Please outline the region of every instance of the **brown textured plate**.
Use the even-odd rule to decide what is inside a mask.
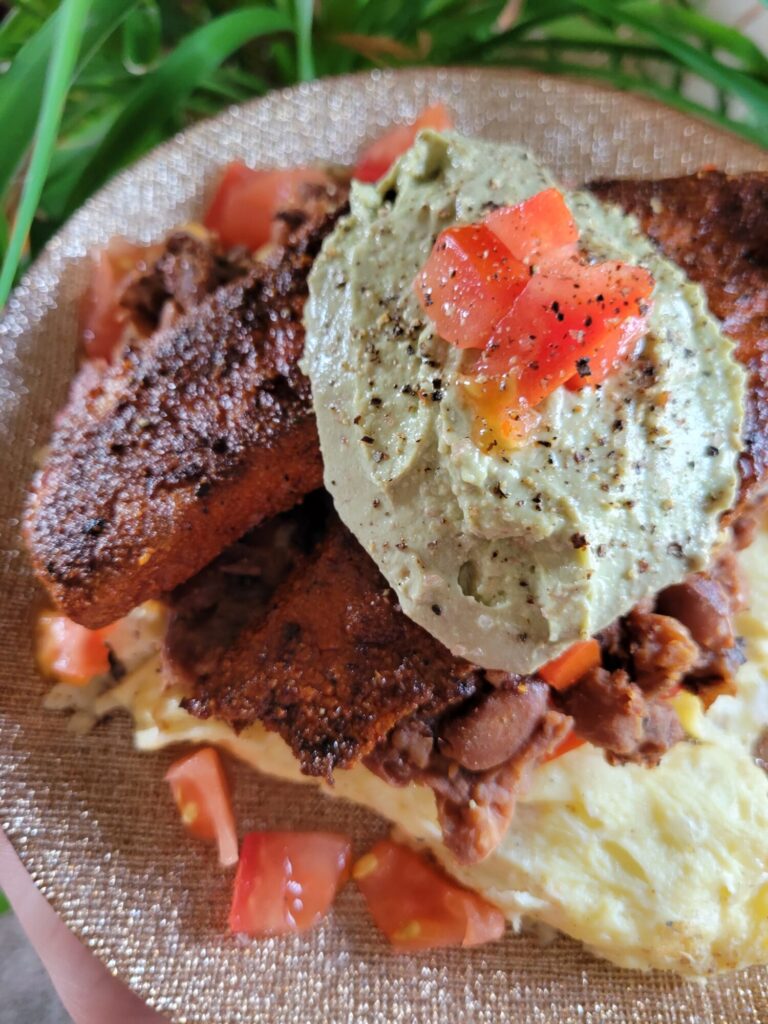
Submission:
[[[290,1021],[360,1024],[517,1021],[556,1024],[765,1022],[768,1018],[768,970],[754,970],[697,987],[666,975],[630,974],[595,960],[565,938],[541,947],[532,937],[513,937],[485,949],[412,956],[393,956],[376,933],[353,886],[344,890],[330,919],[306,937],[243,944],[225,933],[231,876],[219,870],[209,849],[183,840],[161,776],[173,755],[140,755],[132,750],[128,721],[115,718],[84,738],[70,735],[62,719],[39,708],[45,686],[35,673],[30,640],[35,588],[17,536],[20,511],[36,445],[42,444],[75,364],[75,307],[84,282],[87,249],[119,232],[140,240],[158,239],[169,227],[198,215],[217,167],[236,156],[256,165],[285,165],[330,159],[349,162],[364,139],[441,98],[455,111],[461,131],[526,144],[569,183],[600,176],[656,176],[689,172],[707,163],[729,170],[768,169],[768,154],[713,128],[653,103],[569,81],[491,70],[414,70],[329,80],[270,95],[188,130],[116,178],[73,217],[29,272],[9,303],[0,338],[0,573],[0,820],[38,885],[73,930],[145,1000],[178,1022],[227,1024]],[[241,767],[234,772],[236,812],[242,831],[260,827],[333,828],[351,832],[358,850],[386,827],[366,811],[322,798],[307,788],[269,781]]]

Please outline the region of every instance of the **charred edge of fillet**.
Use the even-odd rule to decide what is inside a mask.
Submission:
[[[322,465],[307,382],[297,365],[303,346],[302,308],[306,297],[306,277],[322,241],[346,205],[338,196],[333,207],[297,230],[290,245],[241,280],[220,290],[173,328],[127,346],[103,376],[87,365],[75,380],[68,406],[58,418],[46,465],[36,480],[25,519],[25,536],[37,572],[62,610],[87,626],[99,627],[187,579],[258,521],[291,506],[322,482]]]

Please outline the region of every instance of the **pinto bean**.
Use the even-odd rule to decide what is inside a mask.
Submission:
[[[632,656],[634,669],[633,679],[646,694],[666,694],[672,691],[695,665],[700,654],[700,648],[693,640],[687,627],[676,617],[633,609],[627,617],[627,625],[630,638],[629,650]]]
[[[538,681],[527,681],[509,689],[496,690],[485,695],[470,709],[449,720],[441,729],[438,744],[442,753],[472,771],[486,770],[507,761],[527,742],[547,710],[548,686]]]
[[[623,670],[610,672],[603,668],[596,668],[587,673],[579,682],[557,697],[557,702],[565,712],[573,717],[575,730],[579,736],[604,749],[606,756],[610,763],[636,763],[652,766],[658,764],[664,751],[683,738],[683,732],[673,707],[667,702],[647,698],[642,691]]]
[[[718,581],[705,574],[694,574],[683,582],[666,588],[658,595],[657,610],[661,613],[675,618],[686,626],[694,640],[701,646],[709,650],[719,650],[732,647],[735,641],[731,621],[731,604],[728,594]]]

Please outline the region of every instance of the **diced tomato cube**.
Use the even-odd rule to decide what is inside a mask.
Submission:
[[[587,742],[579,736],[572,730],[571,730],[556,748],[549,755],[544,758],[544,763],[555,760],[563,755],[584,745]]]
[[[383,840],[378,843],[354,865],[353,876],[365,899],[376,924],[395,948],[404,951],[456,946],[472,946],[499,939],[505,931],[505,920],[503,914],[479,895],[454,882],[436,865],[415,851],[389,840]]]
[[[348,876],[352,844],[347,836],[331,833],[309,832],[255,832],[247,834],[243,841],[229,918],[231,932],[259,936],[302,932],[312,927],[327,913],[339,889]]]
[[[647,331],[647,323],[644,317],[631,317],[608,333],[600,350],[588,360],[588,365],[582,364],[578,373],[565,382],[566,388],[573,391],[588,387],[594,387],[601,384],[621,366],[632,352],[637,343]]]
[[[424,109],[411,124],[395,126],[363,150],[360,155],[353,171],[353,177],[360,181],[372,183],[379,180],[399,157],[410,148],[421,130],[429,128],[439,131],[452,130],[453,124],[452,116],[444,104],[439,103]]]
[[[115,624],[96,630],[90,630],[58,612],[44,611],[39,615],[37,625],[37,657],[39,666],[45,674],[54,676],[61,681],[74,685],[85,685],[95,677],[106,673],[110,668],[107,640]]]
[[[578,681],[587,671],[600,665],[601,661],[601,653],[598,641],[594,637],[587,640],[576,642],[559,656],[539,668],[537,674],[554,689],[561,691],[566,689]]]
[[[577,250],[578,228],[560,191],[551,187],[515,206],[493,210],[483,223],[450,228],[441,233],[413,285],[422,307],[442,338],[460,348],[484,349],[472,368],[482,391],[466,393],[485,424],[482,444],[520,443],[533,422],[528,413],[559,386],[568,382],[571,389],[604,382],[646,331],[647,316],[654,280],[646,269],[616,261],[588,264],[581,261]],[[488,391],[488,381],[501,381],[504,385]]]
[[[320,185],[327,182],[327,177],[321,169],[311,167],[264,170],[251,169],[238,160],[226,165],[204,218],[205,227],[216,233],[225,247],[242,245],[254,251],[270,241],[275,215],[282,210],[300,206],[304,188],[308,185]]]
[[[517,259],[529,265],[536,265],[548,258],[556,257],[560,261],[576,254],[579,235],[577,226],[561,192],[554,188],[549,188],[530,197],[517,205],[499,208],[488,214],[484,222]]]
[[[642,317],[653,287],[653,278],[643,268],[616,262],[584,266],[570,261],[565,274],[545,273],[535,274],[510,311],[498,322],[478,368],[479,372],[494,376],[508,375],[514,381],[517,398],[535,406],[559,386],[585,368],[625,319]]]
[[[82,346],[86,357],[109,359],[122,338],[128,319],[128,311],[120,306],[120,301],[127,277],[135,270],[154,261],[159,254],[161,246],[146,246],[131,243],[117,236],[107,246],[95,249],[89,254],[91,266],[89,283],[80,301],[79,320]]]
[[[170,787],[184,825],[194,837],[217,843],[220,863],[226,867],[238,862],[238,843],[228,784],[219,755],[213,747],[204,748],[173,763],[166,773],[165,778]]]
[[[414,281],[414,288],[422,306],[442,338],[462,348],[482,347],[500,319],[508,311],[527,283],[529,274],[524,264],[515,258],[488,228],[481,224],[448,228],[440,234],[423,268]]]

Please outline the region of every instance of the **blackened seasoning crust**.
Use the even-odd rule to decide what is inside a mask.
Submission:
[[[448,650],[401,613],[395,597],[372,560],[337,519],[315,551],[300,562],[274,594],[267,617],[248,626],[211,672],[198,674],[185,707],[197,716],[222,719],[239,728],[258,720],[281,735],[292,748],[306,774],[329,775],[336,768],[348,766],[370,751],[398,721],[421,707],[432,714],[475,693],[482,682],[482,671],[452,656]]]
[[[25,535],[36,570],[56,604],[71,617],[92,629],[109,623],[145,599],[160,595],[190,577],[254,524],[291,506],[322,483],[322,468],[308,382],[296,366],[305,342],[301,316],[307,292],[306,277],[320,244],[343,208],[344,190],[333,187],[328,194],[324,213],[308,221],[268,264],[256,267],[245,279],[225,287],[168,330],[124,348],[101,377],[87,366],[73,383],[70,401],[57,419],[46,465],[36,480],[26,516]]]
[[[214,236],[183,229],[172,233],[165,239],[161,252],[149,266],[131,275],[126,283],[119,301],[121,306],[128,314],[129,320],[141,333],[148,334],[162,326],[167,326],[199,304],[217,288],[244,276],[253,268],[253,257],[245,250],[222,250]]]
[[[222,660],[245,628],[253,628],[265,618],[271,606],[274,593],[298,563],[304,560],[320,538],[330,503],[324,490],[310,495],[297,507],[268,520],[226,549],[199,573],[176,589],[168,598],[170,612],[163,650],[163,670],[166,677],[192,688],[197,679],[214,674]]]

